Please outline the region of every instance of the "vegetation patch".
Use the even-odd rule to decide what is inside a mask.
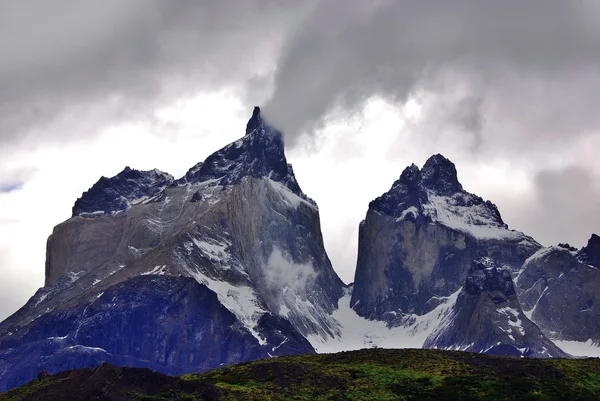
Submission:
[[[116,368],[106,365],[99,373],[97,369],[80,369],[35,381],[0,395],[0,400],[59,399],[88,399],[98,395],[106,399],[165,400],[433,400],[600,400],[600,359],[559,360],[553,359],[537,360],[490,356],[462,352],[431,350],[394,350],[372,349],[334,354],[306,355],[275,358],[234,365],[202,373],[170,377],[142,369]]]

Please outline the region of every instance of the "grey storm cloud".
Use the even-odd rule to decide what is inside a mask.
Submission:
[[[600,114],[595,111],[600,103],[600,74],[583,71],[574,77],[569,73],[551,79],[547,77],[525,77],[512,73],[505,73],[483,82],[474,75],[469,75],[464,72],[453,71],[439,74],[429,82],[421,85],[412,92],[412,96],[420,103],[420,116],[416,120],[409,119],[403,135],[399,135],[396,142],[389,152],[391,157],[407,146],[407,142],[417,144],[433,153],[445,149],[435,149],[436,146],[451,143],[457,145],[465,157],[484,160],[490,157],[530,159],[535,158],[547,159],[553,154],[567,151],[579,138],[600,135]]]
[[[79,138],[98,131],[97,122],[150,117],[152,109],[190,91],[231,87],[239,89],[248,104],[267,101],[262,110],[271,121],[286,132],[290,144],[295,145],[301,133],[311,133],[322,125],[328,113],[340,109],[353,112],[370,96],[379,95],[393,101],[403,101],[448,71],[457,71],[456,77],[490,88],[502,88],[507,76],[517,80],[540,76],[547,80],[571,81],[582,75],[597,76],[600,55],[600,6],[592,0],[568,1],[552,0],[485,2],[464,0],[444,1],[337,1],[215,0],[166,2],[157,0],[53,2],[8,0],[0,4],[0,72],[0,134],[5,145],[25,139]],[[471,124],[476,135],[487,116],[482,116],[482,102],[492,103],[477,92],[456,118]],[[598,91],[585,90],[580,97],[598,101]],[[60,122],[53,130],[52,121]]]
[[[310,3],[269,0],[216,0],[167,2],[158,0],[56,1],[34,1],[8,0],[0,3],[0,97],[0,135],[4,147],[27,140],[29,145],[44,140],[84,137],[98,130],[98,121],[109,122],[146,116],[154,107],[192,91],[215,89],[252,82],[269,73],[282,37],[282,30],[290,29]],[[51,123],[58,121],[58,133],[51,131]]]
[[[441,73],[454,69],[471,79],[475,77],[485,84],[501,84],[506,75],[516,74],[522,79],[541,76],[549,80],[562,79],[571,80],[583,73],[597,74],[600,57],[600,6],[592,1],[539,0],[526,2],[513,0],[492,2],[462,0],[446,1],[382,1],[371,2],[347,2],[323,1],[316,7],[303,26],[287,41],[278,64],[274,80],[274,94],[264,109],[266,114],[275,124],[285,128],[294,140],[301,134],[312,132],[321,125],[328,112],[337,108],[355,110],[369,97],[378,95],[394,101],[403,101],[412,93]],[[587,91],[587,97],[598,96]]]
[[[421,105],[420,117],[400,129],[396,141],[388,151],[388,157],[395,160],[401,155],[443,152],[460,165],[475,161],[501,159],[527,166],[527,174],[535,177],[533,191],[537,204],[506,204],[506,214],[512,216],[511,223],[547,244],[568,241],[580,246],[590,234],[600,229],[600,221],[585,217],[599,206],[600,194],[586,180],[597,181],[594,172],[575,166],[561,173],[546,169],[556,160],[571,158],[571,163],[579,163],[572,147],[584,136],[600,137],[600,113],[596,112],[600,99],[600,3],[592,1],[566,1],[556,0],[483,2],[465,0],[443,1],[380,1],[371,2],[321,2],[284,44],[273,80],[273,93],[263,110],[268,119],[286,130],[288,142],[295,146],[310,148],[319,129],[325,126],[330,115],[359,113],[366,100],[376,95],[394,104],[402,104],[411,97]],[[576,182],[581,197],[570,206],[563,192],[573,193]]]

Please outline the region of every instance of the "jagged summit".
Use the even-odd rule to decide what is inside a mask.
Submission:
[[[457,176],[457,171],[455,165],[451,161],[440,154],[437,154],[430,157],[426,162],[421,172],[422,182],[424,186],[440,195],[449,196],[463,190],[462,186],[459,182]]]
[[[255,105],[252,116],[250,119],[247,124],[246,131],[246,135],[250,134],[251,133],[255,130],[260,128],[261,127],[263,123],[260,107],[256,106]]]
[[[440,154],[435,154],[428,159],[421,170],[414,164],[406,168],[390,190],[370,203],[369,208],[379,213],[404,219],[411,219],[421,223],[438,221],[450,227],[473,233],[471,228],[490,227],[496,229],[506,229],[507,225],[503,221],[496,205],[464,190],[458,179],[456,167],[451,161]]]
[[[359,315],[372,319],[383,320],[391,324],[401,321],[398,313],[424,315],[434,310],[441,302],[457,292],[463,285],[472,261],[480,257],[492,257],[516,272],[524,261],[541,247],[534,239],[520,232],[508,229],[494,204],[464,190],[458,179],[455,165],[445,157],[437,154],[427,160],[422,169],[413,164],[406,168],[391,189],[370,203],[365,219],[359,226],[359,248],[354,289],[350,304]]]
[[[417,166],[413,163],[403,171],[397,183],[405,185],[407,188],[416,190],[421,183],[422,177],[421,172]]]
[[[284,185],[294,193],[310,203],[315,203],[303,193],[296,180],[292,167],[286,160],[282,133],[269,125],[262,118],[259,107],[255,107],[252,116],[247,123],[245,136],[212,154],[203,162],[198,163],[188,170],[184,176],[176,180],[170,175],[159,170],[139,171],[126,167],[122,172],[111,178],[102,177],[92,188],[84,193],[76,202],[73,208],[73,216],[93,217],[122,212],[139,203],[147,203],[164,199],[164,191],[166,187],[201,183],[211,180],[215,181],[212,185],[227,186],[237,184],[245,177],[266,178]]]
[[[600,269],[600,237],[596,234],[592,234],[586,246],[579,251],[577,256],[580,261],[587,264]]]
[[[174,179],[170,174],[155,169],[147,171],[134,170],[128,166],[115,176],[110,178],[103,177],[97,182],[76,201],[73,207],[73,216],[88,216],[108,214],[121,212],[138,203],[148,203],[153,201],[160,200],[163,189],[173,183]]]
[[[403,185],[410,189],[417,189],[420,185],[441,195],[450,196],[455,193],[463,190],[462,186],[458,180],[456,167],[451,161],[440,154],[435,154],[428,159],[421,170],[413,163],[403,171],[398,181],[394,183],[393,188],[399,185]]]
[[[259,107],[255,107],[252,116],[247,123],[245,136],[209,156],[201,166],[197,165],[186,174],[178,183],[188,183],[201,182],[209,180],[218,180],[219,185],[227,186],[238,183],[243,178],[249,176],[257,178],[264,177],[283,184],[296,194],[307,199],[301,190],[295,178],[292,167],[285,158],[283,136],[281,132],[272,127],[262,118]]]

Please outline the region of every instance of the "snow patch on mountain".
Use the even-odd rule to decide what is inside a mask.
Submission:
[[[143,273],[140,274],[142,275],[164,275],[165,273],[166,265],[157,265],[150,271]]]
[[[423,315],[407,314],[402,314],[403,325],[391,327],[384,321],[367,319],[358,315],[350,305],[351,294],[348,289],[346,293],[339,301],[338,308],[331,316],[340,324],[340,336],[325,339],[319,336],[312,335],[307,338],[318,353],[331,353],[368,348],[422,348],[425,341],[434,331],[439,330],[447,323],[447,318],[455,303],[460,290],[448,297],[440,298],[441,303],[429,313]]]
[[[591,339],[584,342],[578,341],[552,340],[556,345],[566,352],[576,357],[587,357],[600,358],[600,343],[595,342]]]
[[[505,225],[497,221],[494,215],[491,214],[486,203],[476,204],[472,204],[472,200],[468,199],[472,195],[467,193],[458,193],[451,196],[442,196],[436,195],[431,191],[427,191],[428,199],[428,203],[423,205],[423,214],[430,217],[434,222],[438,222],[448,227],[465,233],[480,239],[496,239],[515,238],[523,236],[520,232],[508,229]]]
[[[419,214],[418,210],[416,207],[412,206],[403,211],[400,216],[395,220],[398,222],[405,220],[409,214],[413,219],[416,218]]]
[[[507,317],[506,322],[507,320],[509,327],[510,325],[509,329],[511,336],[514,329],[521,335],[525,335],[525,330],[521,321],[519,311],[507,306],[507,307],[497,309],[497,312],[506,316]],[[500,329],[504,331],[501,326]]]
[[[299,196],[293,192],[285,185],[279,182],[274,181],[270,179],[266,179],[270,185],[280,196],[283,201],[289,206],[296,209],[302,204],[309,206],[310,208],[317,209],[316,205]]]
[[[266,311],[253,288],[244,285],[236,286],[225,281],[215,280],[197,271],[189,270],[190,274],[200,283],[205,285],[210,289],[217,294],[219,301],[231,312],[235,315],[238,319],[262,345],[266,345],[266,340],[262,338],[256,329],[259,319]]]
[[[549,287],[547,286],[546,286],[535,303],[533,307],[529,310],[524,310],[525,315],[528,319],[533,320],[533,318],[532,318],[534,313],[537,308],[540,301],[544,296],[547,292]],[[540,278],[536,284],[541,280]]]
[[[231,258],[227,250],[232,244],[228,241],[223,239],[217,240],[212,239],[210,240],[199,240],[195,238],[192,238],[193,244],[197,247],[214,262],[217,262],[222,269],[229,270],[231,267]]]
[[[528,266],[532,262],[537,260],[544,261],[546,257],[547,257],[553,253],[559,251],[564,251],[564,249],[556,246],[548,246],[550,247],[545,247],[540,249],[528,258],[527,258],[523,264],[524,268]]]

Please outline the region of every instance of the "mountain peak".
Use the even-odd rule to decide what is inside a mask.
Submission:
[[[592,234],[586,246],[581,249],[578,253],[578,259],[582,262],[598,268],[600,268],[600,237],[596,234]]]
[[[305,198],[295,178],[291,165],[288,164],[285,156],[283,135],[280,131],[272,127],[262,118],[260,108],[256,106],[246,126],[246,131],[243,137],[212,154],[201,164],[196,165],[184,177],[177,181],[177,184],[200,182],[212,179],[218,179],[220,185],[226,186],[237,183],[244,177],[252,176],[256,178],[267,177],[272,180],[284,184],[297,195]]]
[[[145,203],[160,200],[163,189],[173,183],[173,177],[169,174],[156,169],[145,171],[133,169],[128,166],[112,178],[103,177],[97,182],[76,201],[73,207],[73,216],[97,216],[121,212],[138,203],[145,202]]]
[[[417,166],[414,163],[404,169],[399,179],[399,183],[405,185],[409,188],[417,188],[420,182],[422,177],[421,172]]]
[[[440,154],[435,154],[427,160],[421,171],[423,185],[427,188],[433,190],[438,194],[448,196],[463,190],[462,186],[458,180],[456,167],[450,160]]]
[[[399,179],[394,182],[391,189],[371,202],[369,208],[379,213],[396,217],[402,220],[414,220],[419,226],[424,222],[439,222],[446,226],[479,238],[490,238],[521,237],[521,233],[511,232],[503,221],[496,205],[464,190],[457,177],[456,166],[450,160],[439,154],[435,154],[429,158],[421,169],[413,164],[404,169]]]
[[[260,128],[263,124],[260,107],[256,106],[255,106],[253,110],[253,113],[250,119],[247,124],[246,129],[246,135],[247,135]]]

